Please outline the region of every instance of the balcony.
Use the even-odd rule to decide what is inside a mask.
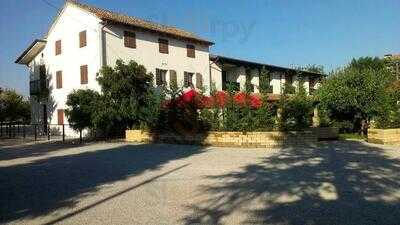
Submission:
[[[44,79],[37,79],[39,80],[34,80],[30,81],[30,95],[40,95],[46,93],[48,89],[46,84],[46,80]]]

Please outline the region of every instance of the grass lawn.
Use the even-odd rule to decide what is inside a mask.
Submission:
[[[357,133],[342,133],[340,134],[339,135],[339,140],[365,140],[366,138],[361,135]]]

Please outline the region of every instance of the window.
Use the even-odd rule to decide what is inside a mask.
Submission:
[[[57,71],[56,74],[56,88],[58,89],[62,88],[62,71]]]
[[[201,89],[203,88],[203,81],[202,74],[198,73],[196,73],[196,88]]]
[[[193,75],[193,73],[185,72],[184,73],[184,87],[193,87],[193,81],[192,81],[194,73]]]
[[[83,65],[80,67],[81,83],[82,84],[87,84],[88,82],[88,69],[87,65]]]
[[[124,46],[130,48],[136,48],[136,37],[135,33],[127,31],[124,31]]]
[[[79,47],[81,48],[86,46],[87,45],[86,34],[86,29],[85,31],[81,31],[79,34]]]
[[[60,55],[62,51],[61,50],[61,40],[57,40],[55,43],[55,55]]]
[[[195,58],[195,46],[193,45],[188,44],[187,47],[187,57]]]
[[[177,78],[177,74],[175,70],[170,70],[169,73],[170,83],[169,83],[171,88],[176,88],[178,87]]]
[[[64,123],[64,110],[62,109],[58,109],[57,111],[57,115],[58,125],[63,125]]]
[[[157,69],[156,70],[156,84],[157,86],[161,86],[166,85],[166,76],[167,70]]]
[[[168,46],[168,40],[164,39],[159,39],[159,52],[162,53],[167,54],[169,53]]]

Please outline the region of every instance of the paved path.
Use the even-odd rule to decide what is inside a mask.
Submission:
[[[75,145],[43,144],[30,145],[0,146],[0,223],[19,224],[201,224],[358,224],[400,224],[400,147],[384,147],[353,141],[347,142],[328,142],[307,148],[289,148],[272,150],[254,149],[208,148],[195,146],[169,145],[138,145],[122,143],[98,143],[79,146]]]

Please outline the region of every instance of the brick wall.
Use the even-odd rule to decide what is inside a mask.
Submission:
[[[245,133],[241,132],[209,132],[206,134],[201,134],[186,136],[182,136],[175,134],[168,133],[164,134],[157,134],[139,130],[126,130],[126,140],[132,142],[147,143],[154,142],[167,143],[188,144],[209,145],[213,146],[236,147],[267,148],[273,148],[287,146],[305,146],[317,143],[317,136],[313,131],[279,132],[249,132]]]
[[[368,142],[380,144],[389,145],[400,145],[400,129],[369,129],[368,132]]]

